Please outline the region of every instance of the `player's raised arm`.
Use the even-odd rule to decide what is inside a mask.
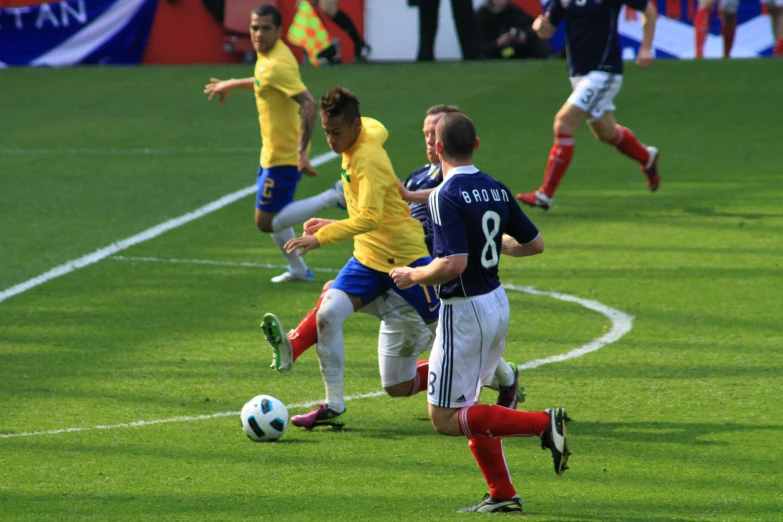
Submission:
[[[655,5],[652,1],[648,1],[643,13],[643,36],[636,62],[637,66],[645,68],[650,66],[654,58],[653,50],[652,49],[658,14]]]
[[[251,78],[220,80],[212,77],[209,84],[205,85],[204,94],[208,94],[208,101],[212,101],[215,96],[218,96],[218,100],[219,104],[222,104],[224,100],[233,89],[239,88],[251,90],[253,89],[254,80],[251,76]]]
[[[297,152],[298,156],[298,168],[300,172],[306,175],[313,176],[319,174],[312,166],[307,152],[315,124],[315,119],[317,110],[317,106],[316,102],[308,90],[291,97],[300,105],[300,122],[301,130],[298,148]]]

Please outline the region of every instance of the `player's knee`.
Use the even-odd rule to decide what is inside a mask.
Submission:
[[[596,129],[596,135],[600,142],[609,144],[613,144],[616,138],[617,134],[616,130],[613,126],[612,128],[602,128]]]
[[[331,329],[340,328],[343,323],[353,311],[352,304],[346,295],[340,291],[328,290],[325,294],[317,313],[316,319],[318,332],[322,332]]]
[[[261,232],[268,233],[272,233],[273,231],[272,224],[271,220],[263,216],[256,216],[255,221],[256,226]]]
[[[452,430],[450,424],[443,417],[430,415],[430,418],[433,426],[436,432],[443,435],[453,435]]]
[[[322,293],[327,291],[331,286],[334,281],[335,280],[329,280],[323,285],[322,289]]]
[[[384,389],[389,397],[406,397],[410,395],[412,383],[410,380],[405,382],[387,386],[384,386]]]

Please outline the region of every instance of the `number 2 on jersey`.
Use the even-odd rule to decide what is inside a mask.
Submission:
[[[500,231],[501,219],[498,213],[490,210],[484,213],[482,220],[482,229],[487,241],[482,251],[481,260],[482,267],[489,269],[498,265],[499,261],[497,246],[495,242],[495,239]]]

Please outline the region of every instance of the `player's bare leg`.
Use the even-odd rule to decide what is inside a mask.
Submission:
[[[704,54],[704,46],[709,32],[710,20],[716,1],[717,0],[699,0],[698,7],[693,23],[695,40],[695,58],[703,58]]]
[[[289,227],[278,231],[274,231],[273,223],[276,213],[266,212],[256,208],[255,211],[255,223],[258,229],[265,233],[269,233],[273,239],[286,260],[288,265],[288,271],[280,276],[273,277],[272,282],[305,281],[314,281],[314,276],[303,260],[296,252],[291,253],[287,253],[284,247],[285,243],[296,236],[293,227]]]
[[[589,127],[598,140],[613,145],[623,154],[639,163],[641,172],[647,177],[648,188],[652,191],[656,191],[660,183],[660,178],[658,172],[658,162],[660,155],[657,148],[644,145],[634,134],[631,130],[616,123],[612,111],[607,111],[599,118],[590,122]]]
[[[721,23],[721,34],[723,38],[723,58],[726,59],[730,58],[731,52],[734,42],[737,26],[737,13],[739,0],[721,0],[719,15]]]
[[[775,45],[773,49],[773,56],[783,56],[783,6],[778,6],[771,2],[768,6],[768,10],[771,21],[772,30],[775,41]]]
[[[537,191],[516,195],[520,201],[530,206],[548,209],[552,206],[555,192],[571,161],[574,151],[574,132],[589,119],[589,114],[580,108],[566,102],[556,115],[553,128],[554,134],[554,143],[549,156],[543,183]]]

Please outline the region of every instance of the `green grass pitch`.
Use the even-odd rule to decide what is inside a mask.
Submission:
[[[536,439],[506,440],[506,457],[529,521],[783,521],[783,416],[775,405],[783,387],[783,180],[781,176],[780,61],[767,60],[689,62],[659,61],[648,71],[628,66],[616,118],[661,152],[662,189],[651,195],[636,165],[580,129],[573,162],[550,212],[528,212],[546,239],[545,255],[501,262],[502,281],[591,299],[634,316],[633,329],[618,341],[584,356],[522,372],[530,410],[563,404],[571,414],[571,469],[560,478]],[[265,392],[297,405],[324,398],[315,351],[305,354],[292,372],[280,375],[269,369],[270,355],[258,326],[263,312],[274,311],[289,329],[314,302],[329,271],[317,272],[319,283],[276,286],[268,282],[280,269],[236,265],[240,263],[283,263],[271,240],[254,229],[252,195],[136,246],[0,302],[0,520],[44,521],[65,520],[462,520],[456,509],[478,502],[487,489],[464,440],[436,435],[427,419],[425,395],[402,399],[374,396],[348,401],[349,423],[343,432],[290,430],[277,444],[254,444],[241,433],[237,411],[253,396]],[[208,79],[247,76],[249,68],[181,67],[3,70],[2,138],[0,148],[0,291],[255,183],[259,136],[251,93],[233,92],[223,106],[207,103],[201,91]],[[387,149],[401,178],[425,162],[421,126],[425,109],[434,103],[456,103],[475,120],[482,143],[476,165],[520,192],[539,186],[551,145],[553,116],[570,92],[563,62],[373,65],[302,72],[314,96],[339,83],[357,92],[365,114],[384,121],[391,133]],[[512,292],[512,326],[505,358],[521,363],[570,351],[608,333],[609,319],[577,304]],[[355,316],[346,323],[346,394],[359,395],[380,391],[376,351],[377,319]],[[341,243],[307,254],[311,267],[339,269],[352,247]],[[322,164],[319,177],[301,181],[298,198],[324,190],[339,177],[338,161]],[[23,434],[201,416],[212,417],[127,427],[19,436]],[[225,264],[150,262],[139,258],[213,261]],[[322,134],[315,133],[313,156],[328,151]]]

